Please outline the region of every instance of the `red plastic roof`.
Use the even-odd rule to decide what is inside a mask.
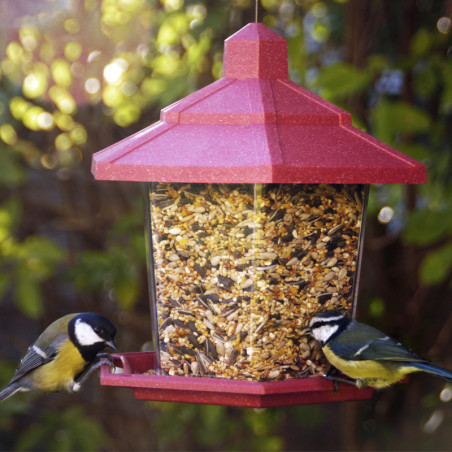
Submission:
[[[350,114],[290,81],[288,77],[287,45],[285,40],[262,24],[250,23],[225,41],[224,66],[224,77],[162,110],[160,121],[125,139],[93,155],[92,171],[96,179],[132,181],[251,183],[426,183],[425,166],[352,126]]]

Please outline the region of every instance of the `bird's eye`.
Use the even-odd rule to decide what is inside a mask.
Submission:
[[[101,327],[95,327],[94,330],[97,334],[101,335],[105,333],[105,330]]]

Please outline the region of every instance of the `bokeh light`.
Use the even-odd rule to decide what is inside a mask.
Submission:
[[[310,11],[313,16],[317,18],[323,18],[328,14],[328,10],[326,6],[323,2],[318,2],[314,3]]]
[[[74,144],[81,145],[85,144],[87,140],[87,132],[85,128],[80,124],[77,124],[70,133],[70,137]]]
[[[47,78],[45,73],[41,72],[36,72],[30,74],[26,76],[23,82],[23,92],[26,97],[31,98],[35,98],[44,95],[47,89],[48,84],[47,83]]]
[[[451,401],[452,399],[452,388],[447,386],[441,391],[440,397],[439,397],[441,401],[446,403]]]
[[[93,50],[95,51],[90,52],[87,58],[87,62],[90,63],[92,63],[97,57],[101,55],[101,51],[97,50]]]
[[[19,38],[23,47],[28,50],[32,51],[35,50],[38,45],[39,36],[39,32],[36,27],[28,26],[22,26],[19,31]]]
[[[80,30],[80,24],[78,20],[74,18],[69,18],[64,21],[64,28],[68,33],[75,34],[79,32]]]
[[[164,6],[167,11],[176,11],[182,8],[184,1],[182,0],[163,0],[162,3],[164,3]]]
[[[52,86],[49,90],[49,96],[55,103],[58,108],[62,113],[71,114],[75,113],[76,109],[76,103],[74,99],[70,93],[65,89],[61,87],[57,86]]]
[[[388,206],[384,206],[386,207],[381,208],[378,214],[378,221],[381,223],[386,224],[390,222],[393,218],[394,214],[394,210],[390,207]]]
[[[20,63],[24,56],[24,50],[22,46],[18,43],[14,41],[12,41],[7,45],[6,50],[6,55],[9,60],[14,63]]]
[[[15,97],[11,99],[9,107],[10,107],[10,111],[12,115],[15,119],[21,119],[27,110],[29,105],[27,101],[24,99],[20,97]]]
[[[85,91],[90,94],[96,94],[100,89],[100,83],[98,79],[94,77],[87,79],[84,86],[85,87]]]
[[[440,426],[444,420],[445,415],[443,411],[438,409],[432,413],[432,414],[423,427],[423,431],[428,434],[433,434]]]
[[[128,80],[121,85],[121,89],[124,95],[129,97],[136,93],[137,91],[137,86],[132,81]]]
[[[43,168],[50,170],[54,169],[57,165],[58,164],[58,160],[56,156],[55,155],[50,153],[46,153],[41,156],[40,161],[41,164]]]
[[[49,130],[54,127],[54,123],[53,118],[51,114],[47,112],[43,112],[41,113],[40,113],[37,119],[39,127],[44,130]]]
[[[5,143],[9,145],[13,145],[17,143],[17,134],[15,130],[11,124],[4,124],[0,126],[0,137]]]
[[[72,143],[73,145],[72,139],[71,139],[69,134],[65,133],[60,133],[55,139],[55,143],[54,141],[55,146],[58,151],[65,151],[72,147]]]
[[[128,68],[128,63],[125,59],[121,58],[117,58],[109,64],[105,66],[103,73],[104,78],[109,84],[114,85],[119,85],[122,81],[122,77],[124,73]]]
[[[71,61],[74,61],[80,58],[83,49],[81,44],[79,42],[75,41],[70,41],[72,42],[67,43],[64,49],[64,53],[66,58]]]
[[[448,17],[441,17],[437,22],[437,28],[440,33],[445,34],[449,33],[451,26],[451,19]]]
[[[141,111],[138,106],[131,102],[127,102],[119,106],[115,111],[113,117],[115,123],[122,127],[127,127],[138,119],[140,115]]]
[[[54,113],[53,117],[56,124],[59,129],[63,131],[68,131],[72,130],[74,122],[73,118],[69,114],[65,114],[58,111]]]
[[[29,108],[28,108],[24,115],[23,114],[22,120],[23,124],[30,129],[36,131],[41,129],[39,122],[39,116],[43,113],[43,109],[41,107],[37,106],[33,106]]]
[[[71,86],[72,82],[72,73],[70,64],[66,60],[62,59],[58,59],[53,62],[51,66],[51,70],[52,76],[56,84],[62,87],[67,88]]]

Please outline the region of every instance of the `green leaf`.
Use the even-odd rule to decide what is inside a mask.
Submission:
[[[123,308],[128,309],[132,307],[138,299],[141,289],[141,269],[140,264],[142,260],[131,254],[129,248],[125,249],[117,246],[112,246],[108,251],[94,251],[86,252],[80,255],[75,266],[70,270],[69,275],[78,289],[85,290],[112,290],[111,294],[115,299]]]
[[[428,66],[416,72],[414,78],[413,85],[417,94],[421,97],[426,99],[431,97],[437,87],[437,76],[436,72],[432,66]]]
[[[15,197],[11,197],[0,205],[0,242],[11,236],[16,228],[21,218],[22,208],[19,198]]]
[[[370,76],[368,72],[360,70],[357,68],[347,63],[337,63],[322,70],[316,82],[316,86],[320,88],[320,96],[327,98],[336,98],[359,92],[366,88],[370,80]]]
[[[390,101],[386,99],[382,99],[374,109],[372,116],[374,127],[374,134],[377,138],[390,145],[395,143],[398,134],[416,134],[428,131],[431,123],[429,115],[424,111],[411,104],[401,101]]]
[[[411,44],[410,49],[411,55],[416,58],[421,58],[427,55],[430,50],[432,46],[433,41],[433,37],[431,33],[424,28],[420,28],[416,33],[412,39],[410,44]]]
[[[376,317],[380,317],[384,314],[385,310],[385,303],[383,299],[379,297],[375,297],[370,301],[369,306],[369,312],[371,316]]]
[[[449,61],[444,63],[442,71],[442,76],[444,87],[441,97],[441,104],[440,109],[442,113],[446,114],[452,112],[452,62]]]
[[[6,146],[0,146],[0,186],[11,188],[21,185],[25,180],[25,170],[24,165],[20,162],[21,156],[17,152],[10,148]]]
[[[124,309],[131,309],[135,304],[140,294],[141,289],[141,285],[137,283],[136,279],[125,279],[115,282],[114,286],[114,290],[113,294],[117,300]]]
[[[387,55],[379,54],[370,55],[367,59],[367,63],[366,68],[367,71],[374,75],[379,74],[386,70],[390,65],[389,59]]]
[[[53,241],[45,237],[39,236],[29,236],[24,242],[19,253],[22,260],[26,265],[36,280],[42,280],[51,276],[55,270],[55,267],[62,262],[65,256],[64,250],[57,244]]]
[[[306,66],[306,47],[304,43],[304,34],[301,26],[296,28],[296,33],[287,38],[288,47],[289,63],[289,69],[291,73],[295,70],[299,75],[299,80],[293,80],[297,82],[301,80],[305,80]]]
[[[6,292],[9,287],[10,283],[10,275],[6,273],[0,273],[0,300],[2,299]]]
[[[39,318],[43,312],[43,299],[39,283],[35,281],[33,277],[30,273],[27,268],[19,266],[14,275],[14,292],[15,300],[19,309],[27,316],[33,318]]]
[[[420,143],[416,143],[403,144],[398,146],[398,150],[416,160],[421,161],[427,159],[429,156],[429,149]]]
[[[452,212],[447,211],[441,212],[433,212],[425,210],[419,210],[411,214],[407,221],[403,236],[404,240],[408,243],[420,245],[429,245],[437,242],[448,235],[452,230]]]
[[[76,263],[69,272],[69,277],[71,278],[78,289],[89,290],[97,290],[103,288],[108,279],[109,280],[108,276],[110,264],[108,256],[105,252],[99,251],[88,251],[81,254],[78,258]]]
[[[442,247],[429,253],[424,259],[421,264],[419,274],[421,283],[428,285],[433,285],[441,283],[449,274],[452,269],[452,242]]]

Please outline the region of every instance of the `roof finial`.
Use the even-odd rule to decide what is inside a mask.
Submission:
[[[236,78],[240,79],[251,78],[280,79],[288,79],[287,42],[276,33],[261,23],[249,23],[225,41],[224,66],[223,73],[225,78]]]

